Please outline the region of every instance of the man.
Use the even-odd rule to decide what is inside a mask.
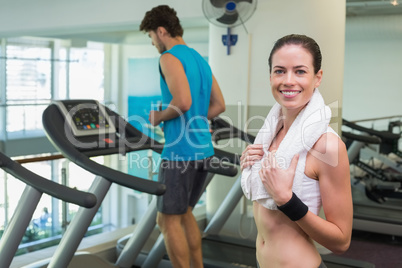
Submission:
[[[198,52],[187,46],[182,37],[183,31],[175,10],[165,5],[160,5],[147,12],[140,26],[140,30],[146,32],[161,55],[159,66],[161,76],[162,110],[150,112],[149,119],[154,127],[164,121],[165,145],[161,156],[162,160],[159,173],[159,180],[167,186],[166,194],[158,198],[158,208],[157,223],[163,235],[169,257],[174,267],[203,267],[201,244],[201,234],[192,211],[202,190],[207,173],[204,168],[209,159],[214,153],[209,127],[208,120],[217,116],[225,110],[224,99],[219,86],[211,71],[210,67]]]

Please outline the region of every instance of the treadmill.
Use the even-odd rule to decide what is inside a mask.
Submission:
[[[129,152],[150,149],[161,154],[163,148],[162,144],[145,135],[130,124],[122,117],[97,101],[85,99],[86,100],[64,100],[56,101],[47,107],[43,114],[43,124],[46,134],[55,147],[68,159],[97,176],[89,191],[97,197],[98,201],[96,206],[89,210],[80,209],[68,228],[47,267],[66,267],[74,262],[74,267],[87,267],[87,262],[96,263],[96,267],[126,267],[116,263],[110,263],[93,255],[83,254],[75,255],[76,250],[112,183],[116,183],[123,186],[153,195],[162,195],[165,191],[165,185],[155,181],[139,178],[110,168],[92,161],[90,157],[103,155],[120,154],[124,155]],[[237,175],[237,167],[220,162],[217,154],[209,166],[205,167],[209,172],[225,175],[232,176]],[[39,267],[37,263],[29,267]],[[131,267],[130,263],[127,267]]]
[[[15,211],[0,240],[0,267],[9,267],[16,253],[28,226],[32,218],[34,212],[43,194],[44,193],[63,201],[75,204],[85,208],[91,208],[95,206],[97,202],[96,196],[90,193],[84,192],[61,185],[51,180],[46,179],[27,169],[17,162],[0,152],[0,168],[26,184],[26,185]]]
[[[394,160],[388,157],[388,153],[394,153],[400,155],[398,148],[398,142],[401,136],[388,131],[379,131],[367,128],[348,121],[344,119],[342,123],[356,133],[351,133],[343,131],[343,136],[346,140],[350,164],[358,167],[364,171],[365,175],[352,177],[352,188],[354,211],[354,222],[353,229],[391,235],[402,236],[402,165]],[[379,161],[388,167],[387,170],[382,169],[370,164],[374,160]]]
[[[150,243],[148,243],[156,225],[156,216],[157,212],[155,199],[153,199],[150,204],[146,214],[143,217],[132,235],[123,238],[119,240],[116,248],[118,258],[116,263],[118,267],[149,267],[171,267],[171,264],[166,254],[166,250],[162,233]],[[215,148],[215,156],[221,161],[212,165],[224,170],[210,170],[203,188],[205,190],[213,178],[215,174],[219,174],[234,177],[237,173],[237,166],[240,162],[238,155]],[[248,141],[254,141],[254,137],[238,130],[234,131],[234,128],[223,129],[223,125],[227,128],[229,125],[223,120],[218,117],[211,120],[212,139],[216,142],[221,139],[229,138],[236,134]],[[204,248],[208,244],[204,243],[205,237],[204,231],[203,247],[203,259],[205,267],[227,267],[227,262],[222,262],[215,259],[209,259],[205,253],[209,250]],[[251,248],[252,255],[255,262],[255,249]],[[228,249],[228,244],[224,244],[224,248]],[[233,172],[223,172],[226,170],[233,170]],[[237,202],[232,205],[236,206]],[[241,178],[239,176],[237,180]],[[240,188],[240,194],[242,194]]]

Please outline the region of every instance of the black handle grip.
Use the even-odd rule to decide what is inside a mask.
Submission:
[[[346,120],[344,119],[342,119],[342,124],[356,130],[367,133],[371,135],[379,137],[383,141],[391,141],[398,140],[400,137],[400,135],[396,134],[386,131],[380,131],[364,127]]]
[[[347,139],[359,141],[366,143],[373,144],[379,144],[381,143],[381,139],[375,136],[370,136],[360,135],[348,132],[342,131],[342,136],[346,138]]]
[[[209,163],[207,167],[207,171],[213,173],[228,176],[232,177],[236,176],[238,172],[238,168],[232,164],[229,164],[222,161],[216,157],[212,157],[212,158],[209,162]]]
[[[214,117],[216,118],[211,119],[212,139],[217,142],[217,141],[225,139],[229,139],[238,138],[246,142],[251,144],[254,143],[256,137],[241,130],[232,125],[223,119],[219,117]]]

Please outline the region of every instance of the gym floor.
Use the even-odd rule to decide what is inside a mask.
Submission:
[[[342,257],[369,262],[375,265],[375,268],[391,268],[402,267],[402,237],[372,233],[362,231],[358,231],[354,230],[352,236],[352,241],[349,249]]]
[[[349,250],[340,257],[362,261],[374,264],[376,268],[393,268],[402,267],[402,237],[392,236],[353,230],[352,241]],[[123,236],[132,232],[132,226],[129,227],[122,232],[123,229],[108,233],[107,238],[103,234],[86,237],[80,245],[80,250],[91,252],[99,255],[98,251],[103,247],[103,243],[111,244],[115,245],[118,238]],[[48,258],[53,254],[55,247],[43,249],[43,250],[25,254],[14,258],[13,262],[10,268],[15,268],[30,264],[36,261]],[[250,251],[244,250],[243,255],[235,256],[248,259],[254,264],[255,262],[255,248]],[[233,252],[227,253],[221,251],[230,251],[230,247],[226,246],[222,247],[222,246],[213,248],[213,251],[218,251],[221,256],[233,256]],[[205,250],[203,254],[208,255],[208,250]],[[242,256],[245,254],[249,254],[251,256]]]

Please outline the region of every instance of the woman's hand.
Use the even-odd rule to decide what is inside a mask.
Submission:
[[[268,193],[273,199],[278,206],[280,206],[286,203],[291,199],[292,195],[292,187],[296,169],[299,157],[299,155],[295,155],[292,160],[288,168],[286,170],[283,162],[275,157],[275,152],[270,152],[267,157],[262,160],[261,167],[259,174],[262,182],[265,188]]]
[[[243,169],[251,166],[256,162],[262,159],[263,155],[264,155],[263,146],[262,144],[252,144],[247,146],[245,150],[243,152],[240,159],[240,165],[242,172],[243,170]]]

